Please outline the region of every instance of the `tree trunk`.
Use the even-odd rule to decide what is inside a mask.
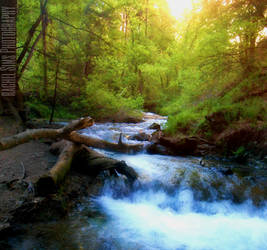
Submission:
[[[26,68],[30,61],[33,55],[34,50],[37,44],[41,37],[42,33],[40,32],[38,36],[36,38],[31,48],[27,58],[25,62],[21,68],[19,72],[17,77],[17,81],[19,81]]]
[[[142,94],[143,94],[144,88],[144,81],[141,70],[139,68],[138,70],[139,84],[138,88],[139,86],[139,93]]]
[[[26,54],[28,50],[32,39],[36,31],[36,29],[40,23],[42,18],[41,19],[41,14],[36,21],[32,26],[28,33],[28,36],[26,42],[24,44],[23,49],[17,61],[18,66],[19,66]]]
[[[51,115],[50,117],[49,124],[52,124],[54,113],[55,108],[56,104],[57,91],[58,81],[59,66],[60,62],[58,58],[56,66],[55,80],[55,84],[54,93],[52,107]]]
[[[42,32],[43,50],[43,61],[44,59],[43,66],[43,70],[44,76],[43,83],[43,87],[46,98],[47,96],[47,89],[48,85],[47,74],[47,52],[46,35],[46,31],[48,22],[47,17],[47,12],[46,5],[47,1],[43,0],[44,1],[40,1],[41,12],[42,18]]]

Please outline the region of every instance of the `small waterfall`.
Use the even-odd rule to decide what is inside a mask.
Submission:
[[[235,175],[225,176],[215,168],[211,167],[206,168],[199,164],[200,159],[195,157],[179,157],[155,155],[149,155],[144,152],[136,155],[129,155],[99,150],[100,152],[117,159],[123,160],[137,171],[140,177],[133,187],[129,187],[123,177],[106,179],[101,195],[94,197],[90,197],[74,211],[71,217],[61,225],[57,224],[60,229],[65,228],[64,239],[56,240],[50,242],[43,240],[35,244],[36,239],[29,236],[24,242],[28,240],[34,246],[49,247],[44,249],[65,249],[63,245],[68,243],[74,247],[69,249],[87,249],[98,250],[102,249],[127,250],[229,250],[262,250],[267,249],[267,205],[265,201],[266,180],[257,183],[247,178],[241,178]],[[167,117],[162,117],[146,112],[144,122],[137,124],[115,124],[111,123],[97,124],[81,132],[85,134],[113,142],[117,142],[121,133],[123,133],[123,141],[129,143],[141,143],[130,139],[132,135],[142,132],[152,134],[155,130],[149,129],[150,124],[157,123],[164,127]],[[93,210],[95,216],[91,216]],[[45,233],[47,228],[42,229]]]

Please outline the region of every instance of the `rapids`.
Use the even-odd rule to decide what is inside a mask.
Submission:
[[[124,177],[107,179],[99,196],[86,198],[83,203],[79,205],[67,219],[63,221],[36,225],[36,233],[30,233],[20,238],[12,239],[13,249],[85,249],[100,250],[104,249],[141,250],[170,250],[262,250],[267,249],[267,204],[260,194],[255,198],[255,190],[262,190],[251,179],[234,175],[230,176],[225,176],[213,167],[206,168],[199,165],[200,159],[196,157],[181,157],[150,155],[144,152],[134,155],[121,154],[99,150],[108,156],[124,161],[138,172],[139,178],[131,189]],[[118,141],[119,135],[123,132],[123,141],[129,143],[136,143],[136,141],[128,140],[129,136],[142,132],[149,134],[155,131],[147,128],[154,122],[164,125],[167,117],[162,117],[146,112],[144,122],[137,124],[115,124],[109,123],[97,124],[81,132],[85,134],[113,142]],[[91,216],[93,210],[95,215]],[[266,182],[265,178],[262,182]]]

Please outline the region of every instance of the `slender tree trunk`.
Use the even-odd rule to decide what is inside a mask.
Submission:
[[[41,0],[40,4],[42,17],[42,32],[43,50],[43,72],[44,76],[43,81],[43,87],[45,95],[46,97],[47,95],[47,87],[48,83],[47,76],[47,50],[46,37],[47,21],[47,17],[46,2],[48,1],[43,1]]]
[[[141,70],[139,69],[138,69],[139,83],[139,90],[140,94],[143,94],[144,86],[144,81]]]
[[[166,74],[166,86],[164,87],[168,88],[169,86],[169,80],[170,82],[168,74]]]
[[[32,26],[28,33],[28,36],[26,42],[24,44],[22,52],[20,54],[18,60],[17,58],[17,62],[18,66],[19,66],[26,54],[28,50],[33,37],[36,31],[36,29],[40,23],[42,18],[41,15],[40,15],[36,21]]]
[[[40,32],[38,36],[36,38],[32,46],[27,58],[25,62],[18,73],[17,80],[19,81],[26,68],[30,61],[33,55],[34,50],[37,44],[41,37],[42,33]]]
[[[53,120],[54,112],[56,104],[57,90],[58,83],[58,79],[59,67],[60,61],[58,58],[56,66],[55,81],[54,95],[53,97],[52,110],[49,122],[49,124],[51,124]]]
[[[160,74],[161,87],[162,89],[164,87],[164,83],[163,78]]]
[[[255,59],[256,43],[256,35],[252,35],[251,34],[249,43],[248,58],[248,69],[246,69],[250,72],[253,72],[251,71],[255,70]]]

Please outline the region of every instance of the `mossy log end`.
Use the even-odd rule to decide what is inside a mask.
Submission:
[[[63,138],[65,137],[73,131],[75,130],[79,130],[84,128],[92,126],[94,123],[93,119],[91,117],[87,117],[85,118],[81,118],[77,120],[74,120],[64,127],[59,129],[35,129],[27,130],[21,133],[8,137],[0,139],[0,151],[8,149],[18,145],[21,144],[28,142],[28,141],[43,138]]]

